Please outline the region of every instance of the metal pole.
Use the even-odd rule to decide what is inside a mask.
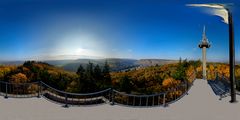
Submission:
[[[154,102],[156,102],[154,100],[155,96],[153,96],[152,106],[154,106]]]
[[[65,103],[64,107],[67,108],[68,107],[67,98],[67,94],[65,92]]]
[[[135,97],[134,95],[133,102],[133,106],[135,106]]]
[[[148,106],[148,97],[146,97],[146,106]]]
[[[163,96],[163,105],[165,108],[166,104],[166,93],[164,93]]]
[[[235,56],[234,41],[234,31],[233,24],[232,13],[228,10],[227,9],[228,13],[229,27],[229,54],[230,70],[230,78],[231,94],[231,98],[230,102],[233,103],[237,102],[236,98],[235,81]]]
[[[40,98],[41,88],[41,82],[39,80],[38,85],[38,98]]]
[[[112,101],[111,105],[112,105],[116,104],[114,102],[115,94],[113,89],[111,89],[112,93]]]
[[[5,83],[6,87],[5,85],[6,91],[4,92],[6,92],[5,97],[7,100],[8,96],[7,93],[8,95],[8,88],[7,83]]]
[[[139,106],[141,106],[141,96],[140,99]]]

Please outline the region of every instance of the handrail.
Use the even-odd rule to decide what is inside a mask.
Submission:
[[[34,82],[22,83],[14,83],[2,81],[0,81],[0,83],[8,84],[19,85],[32,84],[38,84],[40,82]]]
[[[41,83],[50,88],[53,89],[53,90],[63,94],[74,95],[79,96],[83,96],[94,95],[98,94],[111,90],[111,88],[107,88],[107,89],[96,92],[88,93],[73,93],[62,91],[52,87],[41,81],[40,80]]]
[[[147,97],[158,96],[164,94],[165,92],[156,93],[156,94],[145,95],[141,95],[129,94],[118,91],[114,89],[113,90],[113,91],[119,94],[132,97]]]

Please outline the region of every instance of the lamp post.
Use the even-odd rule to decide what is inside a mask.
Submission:
[[[231,98],[230,102],[233,103],[237,102],[236,97],[236,92],[235,87],[236,89],[235,76],[235,51],[234,44],[235,46],[234,41],[234,32],[233,23],[232,14],[227,8],[228,13],[229,29],[229,55],[230,71],[230,78],[231,94]]]
[[[223,22],[229,25],[229,55],[230,73],[230,84],[231,94],[231,98],[230,102],[233,103],[237,102],[236,98],[236,94],[235,73],[235,56],[234,39],[234,32],[233,23],[233,19],[231,11],[228,8],[227,9],[225,4],[188,4],[187,6],[199,7],[203,7],[212,8],[214,10],[213,14],[219,16],[223,18]]]

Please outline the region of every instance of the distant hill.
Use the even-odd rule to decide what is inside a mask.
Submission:
[[[142,60],[138,60],[137,63],[138,65],[146,67],[145,66],[147,67],[148,66],[162,65],[167,64],[176,63],[179,61],[177,60],[173,60],[159,59],[140,59]]]
[[[139,67],[145,67],[158,65],[162,65],[166,64],[175,63],[179,61],[177,60],[157,59],[139,59],[141,60],[131,59],[113,58],[108,58],[106,59],[86,59],[68,60],[51,60],[43,61],[43,62],[59,67],[63,68],[65,70],[69,71],[76,72],[80,64],[81,65],[84,67],[90,62],[96,65],[97,64],[101,66],[103,66],[106,60],[108,62],[111,71],[123,71],[136,68]],[[24,63],[24,61],[0,61],[0,64],[9,65],[20,65]]]
[[[0,66],[1,64],[4,65],[20,65],[24,63],[24,61],[0,61]]]
[[[142,59],[138,60],[134,59],[129,59],[113,58],[109,58],[107,59],[80,59],[76,60],[56,61],[57,62],[51,61],[44,61],[46,62],[53,65],[61,67],[66,70],[75,72],[79,66],[80,65],[82,65],[84,67],[90,62],[94,64],[99,64],[97,65],[103,66],[106,60],[108,62],[111,71],[123,71],[125,70],[134,68],[139,67],[143,67],[154,66],[158,64],[158,65],[162,65],[167,64],[179,62],[177,60],[173,60],[159,59]]]
[[[137,60],[131,59],[121,59],[113,58],[109,58],[107,59],[81,59],[69,61],[67,63],[65,60],[65,64],[58,64],[54,63],[54,61],[49,62],[47,61],[46,60],[47,63],[61,67],[66,70],[75,72],[75,70],[76,72],[78,68],[81,64],[84,67],[90,62],[96,65],[97,64],[101,66],[103,66],[106,61],[107,61],[110,67],[110,70],[113,71],[119,71],[123,69],[125,69],[131,67],[135,67],[139,65],[136,64]],[[60,63],[59,61],[56,62]]]

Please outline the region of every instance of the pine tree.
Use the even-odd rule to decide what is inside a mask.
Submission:
[[[94,80],[93,73],[93,63],[89,62],[86,68],[86,79],[89,80]]]
[[[120,79],[120,91],[127,92],[125,93],[130,93],[131,91],[132,86],[130,81],[131,81],[129,77],[126,75],[124,76]]]
[[[94,74],[93,72],[94,78],[95,80],[98,88],[102,88],[102,87],[104,84],[102,71],[99,65],[96,65],[94,69]]]
[[[185,71],[188,66],[188,63],[186,58],[182,63],[181,57],[180,59],[176,70],[176,71],[173,76],[174,79],[184,81],[186,77],[186,75]]]
[[[105,88],[113,86],[112,85],[111,81],[112,83],[110,73],[110,68],[106,60],[103,68],[103,72],[101,73],[103,73],[104,85]]]
[[[87,92],[92,92],[96,91],[97,88],[95,78],[94,80],[93,69],[93,63],[89,62],[86,68],[86,73],[85,71],[86,79],[82,79],[84,80],[80,81],[80,84],[83,83],[85,84],[81,86],[84,87],[84,91]]]
[[[81,64],[78,68],[77,72],[76,72],[79,76],[81,79],[85,79],[85,70],[82,66]]]

